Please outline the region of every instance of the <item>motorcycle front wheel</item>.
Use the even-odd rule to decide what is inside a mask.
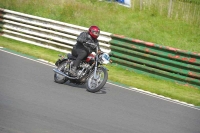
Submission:
[[[108,73],[106,69],[102,67],[101,67],[97,68],[96,76],[97,76],[96,80],[94,77],[94,72],[92,72],[88,78],[86,83],[86,87],[87,91],[94,93],[100,91],[106,83],[108,78]]]
[[[54,73],[54,80],[56,83],[63,84],[69,79],[57,73]],[[62,62],[58,67],[57,69],[62,72],[64,72],[64,70],[68,68],[69,63],[67,62]]]

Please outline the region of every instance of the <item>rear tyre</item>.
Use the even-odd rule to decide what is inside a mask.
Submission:
[[[86,87],[87,91],[94,93],[100,91],[106,83],[108,78],[108,73],[106,69],[102,67],[100,67],[97,69],[97,73],[96,76],[97,74],[97,79],[94,79],[94,72],[89,76],[86,83]]]
[[[57,73],[54,73],[54,80],[56,83],[63,84],[69,79]],[[62,62],[58,67],[57,69],[60,71],[64,72],[65,69],[68,68],[68,62]]]

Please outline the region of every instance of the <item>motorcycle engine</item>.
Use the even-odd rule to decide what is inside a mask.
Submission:
[[[85,62],[81,63],[80,62],[79,68],[77,74],[79,77],[83,77],[87,71],[86,70],[91,66],[87,63],[83,63]]]
[[[82,64],[81,62],[77,71],[77,76],[79,77],[78,81],[81,83],[84,83],[86,80],[86,76],[87,78],[86,74],[88,71],[89,68],[90,70],[90,65],[88,63],[82,62]]]

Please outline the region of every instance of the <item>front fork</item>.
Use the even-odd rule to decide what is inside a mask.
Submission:
[[[98,59],[98,55],[95,56],[96,60],[95,58],[95,63],[94,76],[94,80],[97,80],[97,73],[98,61],[97,63]]]

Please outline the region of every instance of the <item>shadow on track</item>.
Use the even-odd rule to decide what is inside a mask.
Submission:
[[[86,90],[85,85],[86,84],[80,85],[72,83],[71,83],[68,81],[63,84],[66,85],[73,87],[84,89]],[[104,86],[101,90],[93,94],[106,94],[107,93],[106,90],[107,87]]]

